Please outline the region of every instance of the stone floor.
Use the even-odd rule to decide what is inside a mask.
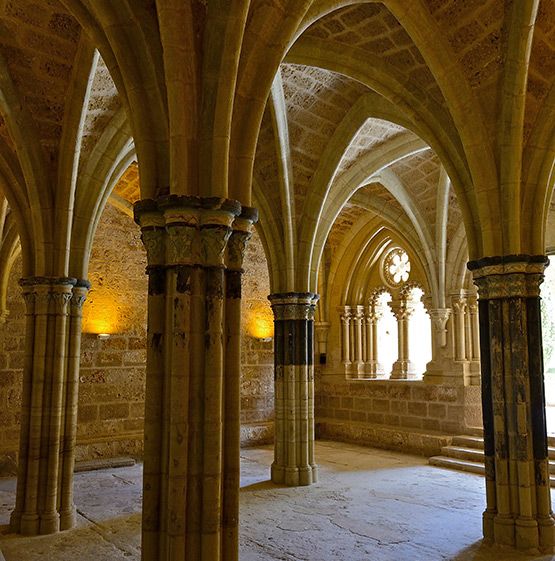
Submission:
[[[483,479],[479,476],[430,467],[423,458],[332,442],[318,442],[317,452],[321,470],[321,481],[312,487],[288,488],[273,485],[268,480],[268,467],[273,457],[269,447],[242,450],[241,541],[241,561],[440,561],[540,561],[555,560],[555,556],[528,556],[480,545],[481,515],[484,505]],[[141,466],[76,474],[76,498],[79,514],[79,523],[76,529],[53,536],[22,538],[7,534],[0,535],[0,547],[7,561],[112,561],[140,559]],[[15,483],[13,479],[2,479],[0,483],[0,524],[7,524],[12,503]]]

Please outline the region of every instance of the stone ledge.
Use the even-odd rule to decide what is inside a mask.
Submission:
[[[352,421],[342,422],[331,419],[319,419],[316,423],[316,437],[318,438],[342,441],[351,443],[404,452],[428,457],[439,454],[442,448],[451,444],[454,435],[446,434],[434,431],[426,431],[403,427],[376,424],[358,423]]]
[[[264,423],[247,423],[241,424],[240,435],[240,442],[241,448],[256,446],[273,443],[274,439],[274,422],[266,422]]]

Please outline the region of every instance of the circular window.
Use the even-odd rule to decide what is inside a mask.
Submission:
[[[408,280],[410,275],[411,265],[408,255],[405,251],[399,248],[395,248],[388,253],[384,258],[382,271],[384,280],[389,286],[394,287],[398,286]]]

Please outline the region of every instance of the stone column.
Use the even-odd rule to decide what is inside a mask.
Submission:
[[[409,379],[414,378],[416,374],[410,361],[409,354],[409,329],[408,322],[413,310],[405,299],[390,302],[389,305],[397,320],[398,330],[398,357],[392,368],[391,379]]]
[[[243,207],[241,214],[233,223],[233,230],[229,240],[227,253],[225,322],[226,362],[224,381],[224,407],[223,506],[222,523],[223,527],[222,542],[222,559],[226,561],[237,561],[239,549],[239,501],[240,479],[240,408],[241,376],[241,292],[244,256],[248,242],[252,234],[252,225],[259,218],[255,209]]]
[[[342,335],[342,361],[344,365],[345,374],[350,374],[352,365],[350,348],[351,350],[350,336],[351,310],[349,306],[340,308],[341,315]]]
[[[65,412],[64,431],[62,443],[61,466],[60,515],[60,529],[64,530],[74,527],[76,520],[76,512],[73,493],[73,476],[75,464],[75,452],[77,433],[78,401],[82,324],[82,312],[84,303],[91,284],[84,280],[78,280],[74,287],[70,303],[69,329],[68,338],[67,384],[65,396]]]
[[[487,507],[483,516],[484,538],[489,542],[517,547],[523,550],[539,549],[546,552],[553,552],[555,540],[554,521],[551,506],[543,370],[539,288],[547,260],[545,256],[516,255],[485,258],[468,263],[479,291],[480,345],[482,381],[482,398]]]
[[[314,326],[315,330],[315,351],[320,361],[325,360],[327,356],[327,347],[328,337],[330,326],[330,322],[315,322]]]
[[[148,260],[149,287],[145,425],[145,441],[142,552],[142,561],[183,561],[187,559],[214,561],[237,559],[239,414],[238,386],[239,382],[240,280],[242,255],[254,214],[233,201],[219,198],[173,196],[138,202],[135,207],[135,217],[141,227]]]
[[[358,378],[364,378],[364,373],[365,373],[363,340],[364,336],[364,307],[357,305],[354,309],[354,315],[353,319],[355,336],[354,339],[355,354],[354,358],[355,358],[354,372]]]
[[[365,371],[367,378],[377,378],[379,368],[378,359],[378,352],[379,348],[378,343],[378,333],[377,324],[380,316],[375,308],[375,304],[369,304],[365,317],[366,331],[366,344]]]
[[[88,283],[71,278],[31,277],[20,280],[26,305],[26,340],[22,398],[22,410],[16,503],[10,522],[12,531],[28,535],[47,534],[70,528],[74,524],[73,487],[73,472],[77,411],[78,369],[81,331],[81,306],[88,289]]]
[[[308,485],[317,481],[318,469],[314,460],[314,379],[313,350],[314,310],[318,297],[315,293],[277,293],[269,296],[274,314],[275,332],[274,338],[275,365],[275,457],[271,469],[272,482],[294,486],[301,485]]]
[[[455,345],[455,360],[464,361],[467,359],[466,354],[466,349],[465,340],[466,336],[465,319],[467,305],[465,297],[455,296],[452,301]]]
[[[470,328],[472,343],[472,347],[471,360],[474,361],[479,362],[480,358],[480,345],[479,330],[478,307],[478,301],[474,298],[468,301],[468,311],[470,322]]]

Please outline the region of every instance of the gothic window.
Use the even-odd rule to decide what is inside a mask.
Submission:
[[[408,254],[402,248],[395,248],[388,253],[383,260],[382,275],[384,282],[391,287],[396,287],[408,281],[411,269],[411,265]]]

